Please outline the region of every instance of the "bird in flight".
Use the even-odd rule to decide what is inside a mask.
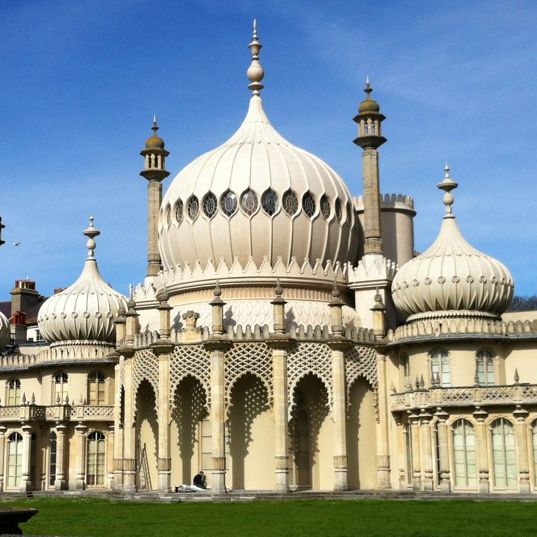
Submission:
[[[21,243],[21,241],[16,241],[18,242],[12,242],[12,245],[15,246],[19,246]]]

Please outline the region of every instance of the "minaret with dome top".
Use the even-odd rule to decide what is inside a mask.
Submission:
[[[162,198],[162,181],[169,176],[169,172],[165,168],[165,160],[169,153],[165,148],[164,140],[158,136],[158,127],[156,115],[154,115],[152,127],[153,135],[148,138],[143,149],[140,153],[144,158],[144,168],[140,173],[148,182],[148,224],[147,247],[147,258],[148,262],[146,276],[153,277],[159,274],[161,267],[161,259],[158,247],[158,216]]]

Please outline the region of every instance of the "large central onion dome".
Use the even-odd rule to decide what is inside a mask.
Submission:
[[[127,299],[108,285],[101,276],[94,254],[95,244],[94,238],[101,233],[93,225],[93,218],[90,217],[90,226],[83,232],[88,238],[88,256],[85,262],[83,270],[78,279],[71,286],[47,299],[41,307],[38,314],[38,323],[40,332],[45,339],[52,343],[79,341],[101,343],[113,343],[115,334],[115,328],[113,322],[118,315],[119,310],[127,310]]]
[[[424,252],[403,265],[394,278],[392,288],[394,303],[400,311],[410,316],[407,320],[449,317],[482,317],[498,318],[505,310],[512,300],[514,285],[510,272],[501,262],[479,251],[470,245],[461,234],[451,208],[453,201],[451,190],[459,186],[449,175],[449,169],[446,164],[444,179],[437,186],[445,191],[444,202],[446,209],[439,235],[431,246]]]
[[[354,260],[356,239],[352,236],[354,221],[350,192],[341,177],[321,159],[293,145],[281,136],[271,124],[264,110],[260,93],[264,73],[257,57],[261,47],[256,32],[249,46],[252,52],[252,63],[247,73],[251,83],[249,87],[253,92],[246,117],[238,130],[222,145],[196,158],[175,177],[162,202],[159,224],[159,247],[165,271],[184,271],[199,265],[203,271],[209,263],[216,267],[223,261],[229,267],[238,261],[242,267],[252,262],[258,267],[266,261],[273,267],[280,260],[286,268],[293,260],[301,267],[307,260],[313,267],[319,260],[323,267],[329,261],[333,263]]]

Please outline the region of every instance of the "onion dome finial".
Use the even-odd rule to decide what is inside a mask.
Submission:
[[[87,241],[86,245],[88,249],[88,259],[94,259],[94,251],[96,247],[96,243],[94,238],[100,235],[100,230],[94,227],[94,217],[90,215],[89,220],[89,225],[83,232],[84,235],[88,237],[88,241]]]
[[[452,213],[452,206],[454,202],[454,197],[450,192],[458,187],[458,183],[450,177],[450,168],[447,162],[444,167],[444,178],[436,185],[439,189],[444,191],[443,202],[445,206],[445,214],[444,218],[454,218],[454,215]]]
[[[247,72],[248,77],[251,82],[248,86],[252,91],[253,95],[259,95],[261,90],[265,87],[261,83],[264,77],[264,70],[259,60],[259,53],[263,45],[258,40],[256,19],[253,20],[253,31],[252,40],[248,46],[251,51],[252,60]]]

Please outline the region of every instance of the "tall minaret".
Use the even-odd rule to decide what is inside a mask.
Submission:
[[[364,227],[365,244],[364,249],[364,255],[373,254],[382,254],[382,242],[380,212],[379,171],[379,157],[378,148],[387,141],[381,134],[381,124],[385,117],[381,114],[379,104],[371,97],[372,87],[367,77],[365,90],[366,98],[359,104],[359,114],[353,118],[358,125],[358,136],[353,142],[363,149],[362,161],[363,181]]]
[[[170,174],[165,168],[165,158],[170,154],[165,148],[164,142],[157,134],[158,128],[156,116],[154,116],[152,128],[154,134],[146,140],[145,147],[140,153],[144,158],[144,169],[140,173],[144,178],[148,180],[148,240],[147,249],[148,255],[147,276],[155,276],[159,274],[161,262],[158,246],[158,221],[159,211],[162,199],[162,181]]]

